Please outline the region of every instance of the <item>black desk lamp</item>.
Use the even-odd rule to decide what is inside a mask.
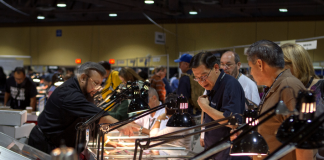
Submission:
[[[268,155],[269,151],[268,145],[267,144],[263,137],[257,131],[257,129],[253,129],[250,133],[240,140],[234,142],[231,148],[230,155],[233,156],[242,156],[261,155]],[[249,106],[249,109],[244,111],[243,118],[245,121],[245,123],[249,125],[249,128],[258,124],[258,119],[256,119],[258,112]]]
[[[258,121],[260,122],[257,125],[253,126],[252,127],[247,124],[245,124],[239,127],[233,132],[207,149],[202,152],[198,154],[193,158],[190,159],[195,160],[207,159],[214,155],[215,154],[231,146],[231,143],[227,141],[230,137],[242,130],[244,131],[232,142],[235,143],[241,140],[246,135],[257,128],[257,127],[265,122],[269,119],[276,115],[276,114],[287,115],[292,113],[293,112],[289,111],[283,102],[280,97],[280,101],[275,105],[264,112],[258,116],[253,120],[249,123],[252,123]],[[280,95],[283,90],[287,88],[292,88],[288,86],[286,86],[281,89],[280,94]],[[264,118],[261,121],[259,121],[260,118]],[[265,118],[262,117],[266,116]]]
[[[295,115],[291,116],[283,122],[279,128],[276,136],[279,141],[284,143],[265,159],[270,159],[279,158],[283,156],[293,150],[297,148],[306,149],[312,149],[319,148],[324,146],[324,132],[322,124],[324,120],[323,118],[321,118],[324,114],[322,114],[318,117],[314,119],[316,110],[316,96],[313,92],[305,90],[307,91],[300,91],[298,95],[297,103],[296,107],[299,111],[299,116]]]

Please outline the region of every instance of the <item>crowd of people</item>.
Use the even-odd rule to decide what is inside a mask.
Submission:
[[[309,54],[304,48],[297,44],[286,43],[280,46],[273,42],[266,40],[261,40],[252,44],[247,51],[247,58],[250,69],[250,75],[240,74],[241,62],[240,56],[232,50],[222,53],[220,60],[211,52],[202,52],[195,55],[184,54],[173,62],[179,63],[181,74],[177,73],[169,81],[165,78],[168,71],[164,66],[155,67],[152,78],[142,71],[138,73],[129,67],[122,67],[119,71],[113,70],[111,65],[108,61],[94,62],[87,62],[78,67],[76,73],[69,73],[70,77],[59,88],[53,84],[57,81],[58,74],[54,74],[51,78],[45,77],[49,82],[49,97],[44,110],[39,116],[37,125],[30,134],[29,144],[34,147],[47,153],[59,146],[59,139],[65,139],[67,146],[75,147],[75,125],[96,114],[101,110],[93,102],[93,97],[99,92],[103,100],[107,99],[118,86],[124,85],[128,82],[149,81],[151,85],[148,92],[148,107],[153,108],[169,101],[181,95],[188,99],[188,112],[194,117],[201,117],[200,123],[207,123],[227,117],[236,113],[241,114],[247,109],[249,105],[254,105],[261,114],[277,103],[280,97],[289,109],[293,110],[296,105],[296,98],[298,91],[307,89],[313,91],[316,95],[316,116],[324,111],[323,87],[324,83],[315,73]],[[15,109],[23,109],[27,106],[35,107],[37,90],[36,86],[30,78],[25,76],[25,69],[18,66],[7,80],[0,76],[1,87],[5,89],[5,105],[10,98],[8,105]],[[166,127],[167,122],[171,115],[167,115],[166,109],[161,109],[118,129],[123,134],[132,136],[134,131],[140,131],[151,136],[157,136],[183,129],[185,127]],[[278,128],[287,117],[286,116],[276,115],[258,127],[258,131],[265,139],[269,147],[270,154],[282,144],[276,138],[276,132]],[[127,110],[131,100],[123,100],[118,106],[108,110],[105,114],[97,123],[114,123],[128,118]],[[201,133],[200,144],[206,149],[228,135],[233,128],[224,127]],[[318,151],[302,149],[297,149],[284,156],[283,160],[298,160],[313,159],[315,154],[323,155],[322,150]],[[229,156],[230,148],[213,155],[213,159],[221,160],[238,159],[251,159],[251,157],[244,156],[240,157],[233,157]],[[192,149],[192,137],[178,140],[173,143]],[[258,90],[258,86],[265,86],[265,92],[261,94]],[[286,86],[290,86],[292,90],[288,89],[281,92],[279,91]],[[254,156],[253,160],[265,158],[258,156]],[[0,67],[0,75],[4,72]],[[224,124],[224,121],[214,125]]]

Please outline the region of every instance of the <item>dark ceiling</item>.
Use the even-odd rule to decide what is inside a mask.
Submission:
[[[159,23],[184,23],[207,22],[231,22],[254,21],[269,21],[324,20],[324,0],[154,0],[154,4],[145,4],[143,0],[53,0],[0,0],[0,26],[18,26],[27,25],[31,26],[48,25],[64,25],[99,24],[123,24],[146,23],[151,23],[144,14]],[[67,6],[61,9],[55,5],[60,2],[65,2]],[[188,13],[192,10],[198,11],[198,15],[191,15]],[[42,20],[36,19],[41,13],[46,18]],[[278,8],[285,8],[289,12],[280,12]],[[118,17],[110,17],[109,13],[116,13]]]

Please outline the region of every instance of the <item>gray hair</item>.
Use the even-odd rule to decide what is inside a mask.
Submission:
[[[151,97],[155,95],[157,98],[158,100],[159,98],[159,96],[157,92],[154,88],[150,87],[148,92],[149,98],[153,98]]]
[[[267,40],[261,40],[252,44],[247,51],[247,60],[253,62],[251,63],[255,64],[257,59],[260,59],[268,64],[269,66],[278,68],[283,69],[285,65],[283,52],[281,48],[275,43],[271,41]]]
[[[82,75],[83,74],[89,75],[90,70],[94,70],[98,72],[101,76],[104,76],[106,73],[106,71],[104,67],[98,63],[92,62],[87,62],[83,64],[77,68],[77,71],[76,76],[78,77]]]

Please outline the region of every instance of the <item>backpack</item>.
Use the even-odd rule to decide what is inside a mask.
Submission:
[[[191,97],[192,98],[188,99],[189,103],[193,106],[193,112],[195,115],[197,110],[201,111],[201,110],[200,106],[199,106],[197,101],[199,96],[203,95],[203,94],[205,90],[198,82],[194,81],[194,75],[192,74],[183,73],[182,72],[181,77],[184,76],[188,76],[190,80],[191,92],[190,90]]]

